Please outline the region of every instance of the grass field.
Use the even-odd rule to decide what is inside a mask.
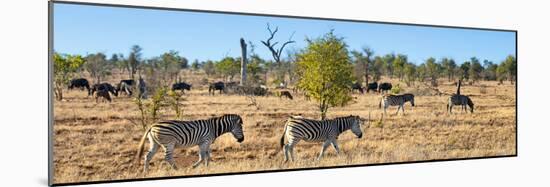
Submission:
[[[499,85],[495,82],[481,82],[474,85],[463,85],[462,94],[471,96],[476,106],[473,114],[462,112],[456,107],[453,114],[447,114],[446,109],[447,96],[434,95],[422,85],[407,87],[400,83],[405,92],[414,93],[416,107],[405,106],[405,115],[395,115],[396,106],[391,108],[381,121],[382,110],[378,108],[381,95],[372,93],[362,95],[355,93],[353,103],[344,107],[329,108],[328,118],[347,115],[358,115],[364,118],[371,116],[371,122],[363,126],[363,138],[358,139],[349,131],[338,137],[341,153],[337,155],[332,147],[328,148],[323,159],[319,161],[314,161],[321,148],[321,143],[300,142],[295,149],[297,160],[291,163],[284,163],[279,141],[284,127],[284,122],[289,116],[298,114],[310,118],[319,118],[319,113],[315,101],[307,101],[300,95],[295,95],[294,100],[282,99],[273,96],[256,97],[259,109],[249,105],[249,100],[245,96],[231,95],[221,95],[209,96],[206,87],[200,87],[196,82],[192,91],[186,92],[183,113],[186,120],[202,119],[229,113],[239,114],[243,117],[244,125],[245,141],[240,144],[229,134],[223,135],[212,145],[212,160],[209,167],[200,166],[193,169],[190,165],[198,159],[198,147],[176,149],[174,157],[180,170],[171,170],[163,160],[162,150],[157,153],[151,163],[149,174],[142,173],[143,162],[140,158],[139,164],[134,160],[139,142],[144,132],[142,128],[130,122],[130,119],[139,119],[138,110],[132,99],[124,96],[114,98],[112,103],[97,103],[83,91],[69,91],[64,93],[65,101],[54,101],[54,183],[107,180],[220,173],[298,168],[380,163],[507,155],[516,154],[516,102],[515,87],[509,84]],[[456,88],[451,82],[441,81],[438,89],[447,93],[454,93]],[[174,112],[167,109],[161,111],[163,119],[174,119]]]

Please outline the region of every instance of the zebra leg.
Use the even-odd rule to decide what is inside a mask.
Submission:
[[[193,168],[195,168],[203,161],[205,156],[203,151],[201,149],[199,152],[199,160],[192,165]]]
[[[290,158],[290,159],[293,163],[295,157],[294,150],[293,151],[295,144],[297,144],[299,140],[291,139],[290,139],[287,145],[288,146],[287,148],[287,152],[289,152]]]
[[[208,144],[208,147],[205,149],[207,149],[205,153],[204,164],[205,162],[205,167],[207,167],[210,159],[210,154],[211,150]]]
[[[337,154],[339,154],[340,153],[338,145],[336,141],[337,140],[332,140],[331,143],[334,148],[335,149]]]
[[[193,168],[197,167],[201,162],[205,161],[205,164],[207,167],[208,163],[208,153],[209,145],[211,144],[204,143],[199,145],[199,160],[193,164]]]
[[[322,157],[327,147],[330,145],[331,141],[328,140],[324,142],[322,146],[322,148],[318,157],[317,160],[320,160]]]
[[[160,146],[151,139],[149,139],[150,144],[150,148],[147,153],[144,159],[144,172],[147,172],[149,163],[152,158],[158,150],[159,147]]]
[[[175,146],[174,142],[169,144],[164,146],[165,152],[165,159],[169,164],[172,168],[172,169],[177,170],[177,168],[175,162],[173,158],[173,153]]]
[[[395,115],[398,115],[399,109],[402,108],[402,105],[398,105],[397,110]]]
[[[288,160],[289,155],[288,154],[288,144],[286,144],[283,146],[284,158],[284,162],[287,162]]]
[[[207,158],[208,156],[209,161],[212,161],[211,152],[212,152],[210,148],[209,147],[207,154]]]
[[[293,148],[294,148],[294,145],[290,145],[289,148],[290,154],[290,158],[293,163],[295,156]]]

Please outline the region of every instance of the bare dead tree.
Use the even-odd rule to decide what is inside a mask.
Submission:
[[[240,40],[241,49],[242,53],[241,62],[241,79],[240,84],[241,86],[246,85],[247,73],[246,75],[247,59],[247,45],[244,39],[242,37]]]
[[[296,42],[292,40],[293,36],[295,32],[293,32],[287,41],[282,44],[280,48],[277,49],[276,45],[280,43],[278,42],[272,42],[275,36],[278,31],[278,27],[275,28],[275,30],[272,30],[268,22],[267,26],[267,30],[268,30],[270,35],[268,39],[265,41],[261,41],[270,51],[275,62],[279,68],[282,67],[281,60],[281,56],[284,49],[286,45]],[[284,73],[283,76],[278,78],[280,78],[284,79]]]

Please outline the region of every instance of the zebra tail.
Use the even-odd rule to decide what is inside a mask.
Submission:
[[[282,148],[284,147],[284,140],[288,125],[286,123],[285,126],[280,142],[281,149]]]
[[[379,108],[381,108],[381,106],[382,100],[380,100],[379,104]]]
[[[143,153],[143,151],[145,140],[151,129],[152,128],[148,128],[145,132],[142,138],[138,147],[137,158],[136,156],[136,161],[139,165],[140,158],[142,157]]]

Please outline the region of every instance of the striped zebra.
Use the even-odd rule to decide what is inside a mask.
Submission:
[[[144,134],[139,145],[137,161],[142,156],[145,139],[146,137],[149,139],[150,147],[148,152],[144,158],[145,160],[144,171],[147,171],[149,162],[157,151],[159,147],[163,148],[165,155],[165,159],[173,169],[177,169],[172,155],[175,147],[189,147],[197,145],[199,146],[199,160],[193,164],[193,167],[197,167],[202,161],[207,167],[211,151],[210,146],[215,140],[218,137],[225,133],[230,132],[239,143],[244,140],[244,136],[242,128],[243,120],[239,115],[231,114],[220,116],[208,119],[191,121],[175,121],[177,120],[164,121],[153,124]]]
[[[379,108],[384,108],[384,114],[386,114],[386,111],[389,106],[398,106],[396,113],[396,115],[398,114],[400,107],[404,115],[404,105],[406,102],[410,102],[413,107],[415,106],[414,101],[414,95],[412,94],[395,95],[389,94],[387,94],[383,96],[382,99],[379,104]]]
[[[453,94],[450,98],[449,96],[447,107],[447,111],[452,114],[452,109],[454,105],[460,105],[462,110],[466,111],[467,105],[470,109],[470,112],[473,113],[474,109],[474,104],[471,99],[467,96],[458,94]]]
[[[290,153],[290,157],[291,161],[294,161],[294,155],[293,148],[299,141],[304,140],[310,142],[320,141],[324,142],[320,153],[317,160],[321,159],[327,147],[331,144],[338,154],[339,150],[336,140],[340,134],[350,129],[359,138],[363,137],[361,129],[362,121],[358,116],[341,117],[333,119],[320,121],[311,119],[307,119],[300,116],[292,116],[287,120],[283,134],[281,138],[280,144],[283,149],[285,162],[287,161]],[[287,144],[284,143],[285,135],[288,140]]]

